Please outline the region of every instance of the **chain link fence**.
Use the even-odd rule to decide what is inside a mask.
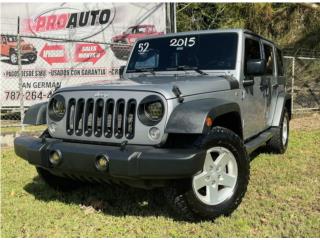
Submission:
[[[2,127],[23,126],[22,121],[25,112],[29,106],[40,102],[47,101],[54,89],[60,87],[64,87],[81,84],[91,84],[103,82],[107,84],[119,80],[119,70],[121,66],[125,65],[131,51],[133,44],[126,43],[125,38],[120,41],[107,42],[91,41],[72,39],[43,37],[15,34],[2,34],[1,35],[1,113]]]
[[[284,57],[286,65],[287,87],[291,93],[292,97],[292,112],[296,114],[313,111],[320,111],[320,77],[319,73],[320,67],[320,56],[313,54],[316,52],[312,51],[308,52],[305,49],[304,52],[305,56],[298,54],[291,56],[286,56]]]

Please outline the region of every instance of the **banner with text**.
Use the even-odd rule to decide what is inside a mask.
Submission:
[[[24,107],[47,99],[55,87],[92,83],[102,81],[111,82],[119,79],[119,67],[125,65],[130,53],[132,46],[136,40],[144,36],[164,34],[166,30],[165,3],[42,3],[1,3],[1,105],[13,107],[20,105],[20,98],[24,98]],[[21,36],[20,49],[22,72],[22,80],[23,94],[19,90],[18,49],[17,28],[17,20],[20,16],[20,32]]]

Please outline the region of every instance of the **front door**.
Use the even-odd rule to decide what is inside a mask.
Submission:
[[[248,60],[257,59],[263,59],[262,48],[261,43],[259,39],[253,36],[247,35],[244,41],[244,51],[243,62],[244,76],[243,80],[253,80],[253,85],[243,87],[243,102],[242,111],[243,125],[244,135],[245,139],[249,138],[257,134],[266,129],[266,118],[265,114],[267,97],[266,92],[264,81],[264,76],[260,75],[253,76],[249,76],[246,71],[246,64]]]

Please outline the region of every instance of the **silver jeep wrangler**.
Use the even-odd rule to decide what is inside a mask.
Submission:
[[[35,105],[29,108],[24,119],[25,123],[34,125],[47,124],[48,128],[39,138],[19,137],[15,139],[15,151],[17,155],[36,166],[38,173],[48,185],[61,190],[73,190],[82,181],[123,183],[131,186],[149,189],[164,187],[165,195],[175,210],[188,219],[213,219],[221,215],[228,215],[239,205],[246,191],[249,179],[249,157],[252,152],[264,144],[270,152],[285,153],[288,144],[289,122],[291,115],[290,96],[286,93],[285,80],[281,51],[271,42],[250,31],[239,29],[233,30],[215,30],[172,34],[144,38],[136,42],[128,62],[121,75],[121,79],[112,84],[78,86],[57,89],[48,102]]]

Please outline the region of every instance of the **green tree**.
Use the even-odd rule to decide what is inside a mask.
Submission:
[[[320,49],[320,13],[318,5],[312,5],[288,3],[177,3],[177,27],[178,31],[184,31],[201,30],[221,28],[245,28],[253,31],[275,41],[284,47],[301,47],[315,49]]]

